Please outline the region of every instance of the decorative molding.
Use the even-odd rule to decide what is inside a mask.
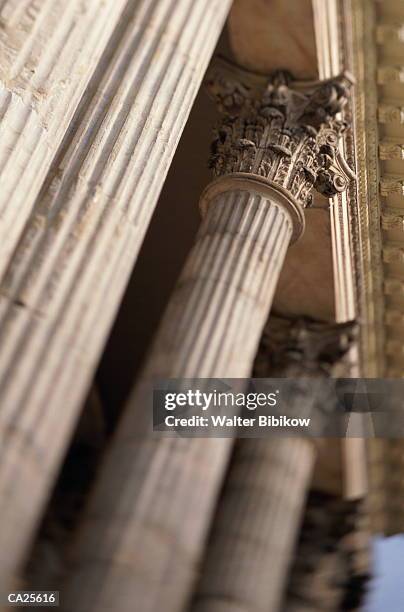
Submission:
[[[397,66],[386,65],[377,67],[377,81],[378,85],[384,85],[396,83],[404,83],[404,66]]]
[[[338,147],[340,137],[347,128],[347,124],[336,118],[347,102],[354,79],[348,73],[323,81],[306,83],[293,81],[290,74],[277,71],[264,81],[259,77],[219,60],[211,69],[207,78],[208,88],[223,116],[215,132],[210,164],[216,176],[242,172],[263,177],[286,190],[305,208],[312,203],[312,188],[329,197],[344,191],[355,175],[343,158]]]
[[[403,357],[404,355],[404,345],[402,340],[397,340],[389,339],[386,343],[386,351],[387,355],[392,355],[396,357]]]
[[[359,69],[355,76],[362,71],[364,78],[358,81],[359,102],[357,112],[360,119],[364,116],[365,121],[361,124],[363,135],[369,146],[365,149],[358,150],[359,177],[364,176],[365,180],[361,187],[367,206],[364,227],[371,239],[369,254],[362,251],[362,257],[365,261],[369,258],[369,274],[375,281],[373,293],[361,296],[375,313],[372,324],[381,358],[375,376],[400,378],[404,377],[404,355],[402,338],[404,331],[404,161],[403,151],[404,99],[404,27],[404,5],[393,0],[346,0],[353,8],[354,21],[355,61]],[[402,440],[381,440],[367,440],[369,493],[368,502],[373,531],[391,534],[402,532],[404,523],[403,497],[402,486],[404,449]],[[374,186],[378,183],[379,187],[375,194]]]
[[[199,204],[200,209],[203,217],[208,213],[209,207],[212,202],[216,202],[218,197],[224,195],[229,192],[247,192],[258,197],[266,198],[274,204],[288,211],[293,227],[291,242],[295,242],[300,236],[304,230],[305,224],[305,219],[302,207],[297,202],[289,193],[286,189],[267,179],[258,175],[245,172],[237,172],[230,174],[220,176],[209,184],[202,193]]]
[[[383,211],[381,217],[381,225],[383,230],[399,230],[404,232],[404,211],[401,213],[389,211]]]
[[[378,25],[376,29],[376,40],[378,44],[383,44],[400,43],[400,44],[404,43],[404,25],[396,23],[397,24],[389,24],[387,23]]]
[[[400,3],[395,3],[393,8],[391,2],[379,2],[377,6],[377,18],[380,24],[373,35],[378,64],[378,102],[379,162],[377,171],[380,178],[380,223],[382,231],[382,255],[384,266],[384,294],[381,298],[386,306],[384,319],[385,335],[386,372],[388,376],[404,376],[404,356],[398,340],[404,333],[404,139],[402,128],[404,121],[404,92],[403,88],[404,78],[404,10]]]
[[[378,106],[377,114],[379,123],[382,124],[391,124],[404,125],[404,106],[389,104],[383,104],[383,103]]]
[[[404,296],[404,280],[391,278],[386,278],[384,282],[384,291],[387,296]]]
[[[400,143],[396,143],[387,141],[383,141],[379,143],[379,158],[382,160],[404,160],[404,144]]]
[[[368,155],[360,154],[361,164],[367,167],[367,182],[363,189],[368,191],[379,178],[379,195],[371,194],[368,201],[368,218],[383,230],[376,229],[371,244],[373,262],[378,261],[381,253],[385,265],[382,269],[383,282],[380,291],[375,292],[372,300],[378,312],[383,312],[383,321],[374,319],[375,331],[383,341],[382,345],[384,368],[376,374],[387,377],[402,378],[404,374],[404,356],[401,337],[404,331],[404,253],[403,224],[404,168],[402,158],[397,150],[385,150],[383,144],[404,137],[401,132],[404,121],[404,93],[402,84],[404,80],[402,29],[391,23],[391,13],[404,17],[402,4],[388,0],[377,2],[377,19],[383,23],[384,33],[377,31],[378,41],[375,35],[375,3],[355,0],[357,24],[362,23],[362,48],[359,52],[364,72],[367,76],[363,95],[367,100],[369,110],[364,128],[365,137],[375,145]],[[369,508],[373,531],[389,535],[402,532],[404,523],[402,483],[404,450],[402,440],[368,440],[367,448],[368,454]],[[369,164],[380,139],[379,160],[375,166]],[[378,121],[377,125],[371,117],[377,114]],[[374,78],[377,69],[377,82],[375,87]],[[375,90],[376,96],[369,95]],[[387,29],[386,22],[391,25]]]
[[[376,78],[378,63],[378,50],[375,39],[376,13],[374,2],[365,0],[342,0],[344,7],[348,67],[352,69],[357,81],[353,111],[355,119],[355,150],[358,177],[355,208],[353,206],[352,227],[353,246],[355,257],[357,302],[358,318],[361,322],[361,374],[370,377],[383,376],[386,366],[384,316],[385,305],[383,293],[383,272],[380,192],[382,188],[379,182],[380,171],[379,144],[379,127],[377,121],[377,111],[384,108],[384,117],[391,119],[391,114],[387,116],[386,107],[393,107],[392,100],[380,100]],[[383,188],[389,189],[397,187],[386,183]]]
[[[391,263],[404,264],[404,246],[399,246],[395,245],[395,246],[390,245],[383,247],[383,261],[390,264]]]
[[[389,197],[390,195],[394,195],[404,197],[404,178],[398,177],[384,177],[382,176],[380,180],[380,195],[383,197]]]

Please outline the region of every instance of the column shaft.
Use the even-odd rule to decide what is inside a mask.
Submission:
[[[148,383],[154,378],[232,377],[244,377],[248,375],[292,231],[292,224],[288,212],[266,197],[242,191],[233,191],[218,196],[211,203],[193,248],[172,297],[141,380],[127,407],[126,414],[114,440],[77,541],[74,573],[69,589],[68,610],[110,610],[118,588],[121,612],[132,610],[135,599],[142,612],[158,611],[175,612],[182,609],[189,595],[196,573],[210,519],[232,444],[232,439],[157,439],[150,435],[150,411]]]
[[[166,376],[187,378],[222,377],[247,377],[250,373],[261,332],[267,316],[292,233],[292,224],[288,212],[267,197],[254,193],[233,190],[219,195],[212,201],[199,233],[195,244],[188,257],[183,271],[169,304],[146,369],[148,376]]]
[[[301,439],[274,439],[243,439],[237,444],[221,499],[214,520],[201,578],[191,608],[192,612],[276,612],[279,608],[304,505],[307,487],[310,480],[315,453],[312,441]],[[296,402],[301,404],[302,398],[297,395]]]
[[[100,4],[99,0],[90,0],[84,3],[80,0],[40,0],[34,3],[23,0],[7,0],[0,5],[1,32],[0,46],[0,183],[0,279],[7,265],[34,204],[46,175],[79,104],[98,68],[102,70],[105,65],[108,44],[114,31],[118,29],[128,0],[107,0]]]
[[[126,20],[109,53],[109,60],[82,105],[80,119],[64,144],[63,154],[49,174],[45,188],[36,203],[0,289],[0,402],[2,409],[0,420],[0,568],[2,575],[8,576],[23,559],[77,418],[80,408],[152,214],[177,144],[230,6],[230,0],[130,0],[127,4]],[[92,15],[92,27],[86,20],[83,35],[86,41],[101,36],[94,28],[108,6],[109,16],[121,2],[103,2],[101,9],[98,1],[89,3],[97,15]],[[31,493],[29,505],[26,498],[28,487]]]

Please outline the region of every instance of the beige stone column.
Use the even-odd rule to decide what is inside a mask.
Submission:
[[[100,0],[61,2],[51,0],[33,4],[46,6],[46,15],[51,17],[48,34],[54,43],[47,56],[43,48],[43,83],[52,59],[55,63],[56,78],[46,103],[40,95],[41,111],[51,124],[46,134],[53,147],[57,145],[76,98],[83,93],[88,74],[95,61],[89,51],[105,43],[125,4],[125,13],[108,48],[108,52],[82,102],[80,118],[71,125],[56,164],[52,166],[0,286],[0,545],[0,583],[21,564],[56,475],[127,281],[143,239],[178,142],[227,15],[232,0]],[[21,219],[28,204],[27,189],[16,176],[16,188],[8,212]],[[29,166],[23,180],[36,180],[43,172],[36,164],[38,149],[32,164],[16,151],[15,157]],[[47,22],[40,12],[37,27],[40,44],[47,40],[41,26]],[[20,0],[21,11],[14,1],[15,17],[29,4]],[[1,238],[4,218],[0,215],[0,250],[5,246]],[[78,32],[70,31],[72,13]],[[71,38],[80,50],[80,58],[70,44]],[[4,15],[10,15],[10,2],[5,3]],[[58,39],[60,32],[67,34],[63,45]],[[18,147],[27,142],[23,132]],[[32,139],[41,147],[40,135]]]
[[[3,274],[35,202],[47,173],[81,100],[93,78],[98,79],[97,69],[103,71],[106,67],[109,43],[114,34],[119,35],[128,0],[85,0],[40,0],[33,2],[25,0],[5,0],[0,3],[0,234],[0,279]]]
[[[237,442],[226,481],[213,521],[207,550],[193,602],[189,609],[193,612],[277,612],[280,607],[312,472],[315,456],[315,439],[277,438],[245,439]],[[328,325],[305,320],[271,319],[262,339],[256,362],[255,375],[261,377],[288,377],[294,379],[294,394],[289,409],[300,417],[309,417],[323,402],[331,412],[333,396],[319,398],[311,392],[306,378],[336,376],[343,363],[343,357],[351,343],[351,325]]]
[[[344,76],[329,83],[290,86],[288,75],[262,79],[222,66],[208,77],[209,86],[223,114],[213,147],[211,163],[217,178],[202,194],[201,205],[204,221],[171,299],[140,381],[129,402],[105,463],[78,537],[67,598],[67,610],[111,610],[118,592],[121,612],[132,610],[134,601],[142,612],[178,612],[186,604],[196,574],[211,516],[232,445],[230,439],[159,439],[151,433],[150,382],[157,378],[247,377],[250,371],[288,245],[303,230],[303,210],[310,200],[310,191],[314,184],[321,190],[341,189],[347,184],[341,173],[334,174],[333,148],[341,126],[332,120],[345,101],[349,82]]]
[[[68,610],[111,610],[118,590],[121,611],[131,611],[135,600],[142,612],[181,610],[189,595],[231,446],[231,439],[157,439],[150,435],[151,413],[149,382],[155,377],[188,378],[234,375],[240,377],[248,376],[260,333],[292,231],[292,224],[288,213],[280,206],[261,195],[237,189],[235,181],[231,191],[215,196],[209,206],[196,242],[169,306],[141,381],[131,399],[108,456],[77,541],[74,572],[68,595]]]
[[[224,490],[215,515],[207,551],[193,603],[190,607],[191,612],[273,612],[278,610],[305,501],[307,487],[310,480],[314,457],[313,441],[300,439],[246,439],[237,443]],[[296,400],[302,400],[301,396],[296,396]]]

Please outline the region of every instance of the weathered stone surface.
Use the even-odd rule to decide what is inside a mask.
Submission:
[[[0,568],[5,577],[14,571],[23,559],[80,410],[81,405],[146,230],[179,138],[229,9],[230,1],[213,1],[207,8],[205,0],[105,1],[86,2],[85,21],[76,20],[79,28],[76,43],[82,45],[77,67],[83,80],[89,58],[85,51],[90,43],[98,47],[110,34],[125,5],[125,16],[108,51],[108,62],[98,64],[97,81],[89,87],[81,109],[80,120],[72,126],[57,162],[48,175],[45,186],[35,205],[0,287],[0,402],[2,409],[0,424],[0,491],[2,522],[0,528]],[[52,13],[52,24],[69,36],[69,16],[83,6],[81,2],[46,2],[46,15],[37,23],[38,29],[48,13]],[[66,41],[66,47],[58,48],[62,63],[74,75],[64,85],[75,101],[80,92],[73,65],[77,57]],[[66,107],[58,106],[53,125],[52,143],[57,144],[56,128],[71,116]],[[28,487],[32,492],[29,505],[25,502]],[[63,82],[57,81],[54,88],[63,90]],[[51,105],[45,116],[53,117]],[[66,12],[66,21],[56,19]],[[9,211],[17,211],[15,201]]]
[[[5,0],[0,7],[0,243],[0,277],[4,272],[35,202],[47,173],[82,97],[86,92],[99,64],[105,65],[104,56],[112,34],[119,25],[128,0],[107,0],[101,3],[97,0],[82,1],[78,0],[40,0],[34,3],[23,0]]]

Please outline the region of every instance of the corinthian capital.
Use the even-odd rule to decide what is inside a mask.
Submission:
[[[328,197],[344,190],[354,175],[340,153],[338,143],[340,137],[348,125],[336,117],[347,102],[353,79],[348,72],[329,80],[312,82],[294,82],[290,74],[279,71],[267,77],[250,73],[219,59],[211,68],[207,78],[208,90],[216,101],[222,117],[215,134],[210,163],[216,177],[236,173],[247,173],[264,177],[273,185],[284,189],[303,207],[310,205],[312,187]]]
[[[255,375],[261,377],[271,376],[322,377],[331,377],[346,376],[350,369],[348,353],[357,339],[358,327],[356,321],[350,321],[343,323],[331,323],[318,321],[303,317],[296,319],[283,318],[272,315],[262,336],[255,364]]]

